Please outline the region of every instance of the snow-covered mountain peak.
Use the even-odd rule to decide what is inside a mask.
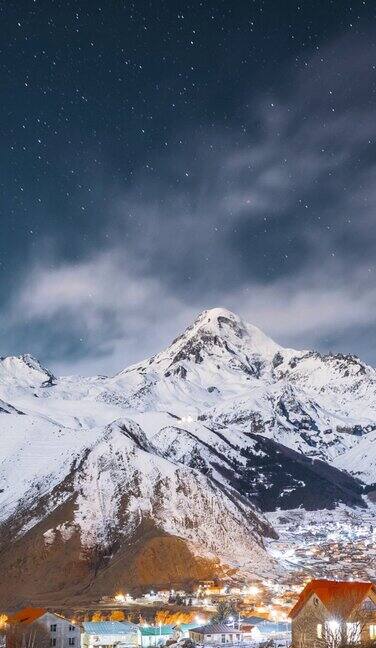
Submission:
[[[103,439],[100,439],[99,443],[109,443],[111,438],[113,442],[117,438],[121,439],[122,445],[127,444],[130,448],[134,447],[149,452],[155,452],[155,448],[150,444],[145,434],[139,425],[130,419],[124,418],[125,417],[115,420],[106,427],[106,431]]]
[[[216,308],[202,312],[196,319],[182,334],[175,338],[169,347],[149,361],[154,367],[162,366],[164,370],[178,367],[181,374],[185,374],[188,364],[198,365],[211,358],[219,366],[229,362],[233,363],[237,360],[248,367],[251,359],[256,359],[263,361],[271,361],[275,354],[283,349],[256,327],[243,321],[239,316],[226,309]]]
[[[224,308],[214,308],[201,312],[192,325],[187,328],[186,331],[173,342],[170,348],[171,349],[177,344],[184,342],[199,337],[207,338],[208,336],[217,337],[231,345],[233,350],[246,350],[249,352],[256,353],[264,357],[270,358],[282,348],[255,326],[246,322],[236,314]]]
[[[257,382],[263,376],[269,381],[273,373],[273,359],[282,353],[285,360],[297,352],[282,348],[256,327],[245,322],[240,317],[225,309],[215,308],[201,313],[192,324],[165,349],[152,358],[130,367],[108,381],[108,387],[114,390],[113,395],[103,394],[103,398],[107,401],[121,398],[124,406],[144,411],[152,409],[158,404],[158,408],[175,411],[178,400],[184,407],[179,413],[191,414],[191,406],[197,414],[202,407],[209,407],[226,396],[232,398],[238,393],[241,384],[248,391],[250,379]],[[187,401],[191,404],[187,411],[186,405]]]
[[[26,387],[45,386],[53,384],[55,379],[52,373],[47,369],[35,358],[29,354],[25,354],[20,356],[12,356],[0,357],[0,382],[5,383],[9,385],[14,384],[18,386]]]

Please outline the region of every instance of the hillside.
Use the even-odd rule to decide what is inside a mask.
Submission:
[[[0,552],[4,578],[0,590],[1,605],[13,605],[26,599],[60,601],[89,592],[93,597],[114,592],[119,584],[132,588],[183,583],[218,574],[237,574],[277,577],[283,567],[268,556],[268,539],[278,537],[278,530],[268,522],[268,514],[280,509],[332,510],[349,506],[361,517],[368,504],[365,489],[372,493],[376,480],[376,371],[353,356],[284,349],[254,327],[223,308],[205,312],[164,351],[111,377],[56,377],[31,356],[0,358]]]

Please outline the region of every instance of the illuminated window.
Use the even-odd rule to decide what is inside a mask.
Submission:
[[[375,640],[376,638],[376,624],[371,624],[369,627],[370,638],[371,640]]]
[[[347,641],[350,643],[359,643],[361,639],[361,628],[359,623],[346,623],[346,627]]]
[[[326,624],[325,629],[326,636],[330,641],[330,643],[337,645],[341,640],[341,624],[337,619],[332,619]]]
[[[323,633],[323,628],[322,624],[317,624],[317,637],[318,639],[322,639]]]

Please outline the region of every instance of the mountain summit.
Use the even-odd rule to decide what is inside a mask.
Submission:
[[[267,554],[270,540],[278,536],[278,528],[273,528],[275,510],[355,510],[360,517],[370,503],[364,493],[376,484],[376,372],[353,356],[284,349],[259,330],[226,309],[205,310],[166,350],[109,378],[56,378],[31,356],[0,359],[0,553],[3,571],[0,600],[3,606],[15,605],[25,597],[60,602],[67,597],[93,597],[114,593],[120,583],[128,588],[161,587],[230,574],[277,577],[282,567]]]

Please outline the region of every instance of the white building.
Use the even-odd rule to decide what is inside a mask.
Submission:
[[[166,641],[172,639],[175,635],[175,629],[170,625],[166,625],[160,624],[157,626],[151,626],[147,625],[138,627],[138,646],[141,648],[151,648],[164,645]]]
[[[82,648],[111,648],[115,646],[118,648],[132,648],[137,646],[138,632],[138,627],[132,623],[113,621],[106,621],[102,622],[87,622],[83,623],[83,632],[81,638],[81,644]]]
[[[50,637],[50,646],[53,648],[80,648],[80,640],[81,630],[79,625],[75,624],[61,616],[57,614],[49,612],[42,608],[24,608],[8,618],[8,623],[16,625],[21,628],[25,628],[25,632],[28,627],[36,624],[44,628]]]
[[[239,644],[243,643],[244,637],[244,630],[230,627],[223,623],[214,623],[203,626],[192,628],[189,632],[189,637],[196,643],[205,645],[210,644]]]

